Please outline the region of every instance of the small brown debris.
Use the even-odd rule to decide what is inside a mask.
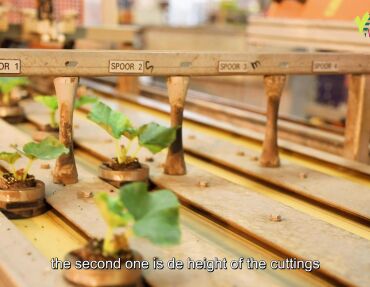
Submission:
[[[112,143],[113,141],[113,140],[109,138],[110,139],[107,139],[103,142],[108,143]]]
[[[79,198],[89,198],[93,197],[93,193],[90,191],[78,191],[77,196]]]
[[[201,181],[198,183],[199,187],[204,188],[209,187],[209,182],[205,181]]]
[[[306,179],[308,177],[307,173],[303,172],[299,173],[299,178],[302,179]]]
[[[190,135],[189,134],[188,139],[192,139],[191,140],[196,138],[196,136],[194,135]]]
[[[280,215],[270,215],[270,220],[274,222],[278,222],[282,221],[282,219]]]
[[[152,157],[146,157],[145,160],[147,162],[154,162],[154,158]]]
[[[33,254],[31,252],[27,252],[27,256],[29,256]]]
[[[74,124],[74,128],[77,129],[80,127],[78,124]]]
[[[110,189],[110,192],[113,193],[115,191],[112,189]]]
[[[254,161],[258,161],[259,160],[258,156],[252,156],[251,155],[250,160]]]
[[[50,169],[50,164],[46,163],[42,163],[40,166],[41,169]]]
[[[241,151],[238,151],[237,154],[237,156],[245,156],[245,152]]]

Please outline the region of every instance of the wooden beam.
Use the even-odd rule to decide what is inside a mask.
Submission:
[[[0,63],[4,63],[4,60],[13,60],[11,70],[2,70],[2,76],[20,76],[37,75],[60,76],[106,76],[131,75],[142,76],[146,75],[159,76],[196,76],[237,75],[262,75],[285,74],[334,74],[355,73],[370,74],[370,54],[338,53],[227,53],[205,52],[132,51],[76,50],[34,50],[12,49],[0,49]]]
[[[344,156],[349,159],[356,160],[365,163],[369,163],[369,151],[368,147],[370,138],[370,77],[363,75],[352,75],[350,79],[348,98],[347,119],[345,133]]]

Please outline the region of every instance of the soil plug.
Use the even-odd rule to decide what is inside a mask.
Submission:
[[[270,215],[270,220],[274,222],[281,222],[282,221],[282,217],[279,215]]]
[[[302,179],[306,179],[308,177],[307,173],[303,172],[299,173],[299,178]]]
[[[59,141],[69,149],[69,154],[60,156],[57,160],[54,171],[54,183],[66,184],[73,184],[78,182],[78,175],[73,152],[73,113],[75,97],[79,79],[76,77],[59,77],[54,80],[54,82],[60,110]]]
[[[169,97],[169,101],[171,108],[171,127],[178,127],[176,135],[176,139],[171,145],[168,150],[164,172],[165,174],[174,175],[182,175],[186,174],[186,167],[184,157],[183,145],[182,138],[182,133],[183,113],[185,102],[187,92],[189,84],[189,77],[169,77],[167,80],[167,84]]]
[[[204,188],[209,187],[209,182],[205,181],[201,181],[198,183],[199,187]]]
[[[277,140],[277,128],[278,112],[280,100],[283,89],[285,82],[286,76],[282,75],[274,75],[272,76],[265,76],[264,79],[265,92],[267,96],[267,122],[266,127],[265,138],[263,144],[263,150],[260,159],[260,165],[266,167],[276,167],[280,166],[280,162],[279,158]]]
[[[40,166],[41,169],[50,169],[50,164],[46,163],[42,163]]]

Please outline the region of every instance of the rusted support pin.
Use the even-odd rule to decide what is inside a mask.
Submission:
[[[169,101],[171,108],[171,127],[179,127],[176,135],[176,139],[169,148],[165,165],[164,170],[165,173],[171,175],[182,175],[186,174],[186,167],[184,157],[182,138],[182,133],[183,113],[185,102],[187,92],[189,84],[189,77],[174,76],[167,79],[167,84],[169,97]]]
[[[53,174],[54,183],[58,183],[67,185],[77,183],[78,181],[78,175],[73,150],[73,114],[75,97],[78,85],[79,79],[78,77],[59,77],[54,80],[55,88],[59,106],[60,113],[59,136],[59,140],[69,149],[69,153],[61,156],[57,159],[55,168]]]
[[[276,167],[280,166],[280,162],[278,149],[277,138],[278,140],[277,134],[278,126],[277,128],[278,113],[280,100],[285,82],[287,76],[283,75],[272,75],[270,76],[264,76],[264,80],[265,92],[267,96],[267,120],[266,127],[265,136],[263,144],[263,150],[260,159],[260,165],[266,167]]]

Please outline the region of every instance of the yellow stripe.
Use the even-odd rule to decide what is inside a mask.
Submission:
[[[64,258],[65,254],[72,250],[80,247],[86,243],[86,241],[83,236],[73,229],[56,214],[52,211],[49,211],[44,214],[32,218],[12,220],[12,221],[17,227],[33,244],[42,254],[50,260],[52,257]]]

